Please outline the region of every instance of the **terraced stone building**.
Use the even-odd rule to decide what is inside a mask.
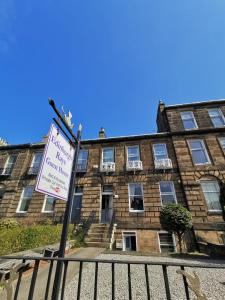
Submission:
[[[88,228],[86,240],[88,245],[102,245],[125,250],[134,250],[158,252],[171,251],[176,251],[175,241],[174,237],[161,229],[159,220],[160,210],[163,205],[170,203],[180,203],[189,209],[193,217],[193,230],[186,235],[184,245],[189,250],[193,249],[201,242],[224,245],[225,227],[221,193],[224,189],[225,175],[225,100],[218,100],[167,106],[161,101],[158,106],[157,119],[158,133],[152,134],[107,138],[103,128],[99,133],[99,138],[95,139],[82,141],[82,149],[79,154],[77,169],[78,173],[71,217],[71,222],[80,223]],[[42,222],[48,218],[58,222],[62,222],[65,205],[63,201],[48,197],[34,191],[35,183],[45,144],[44,142],[34,144],[12,145],[1,145],[0,151],[0,218],[15,218],[25,223]]]

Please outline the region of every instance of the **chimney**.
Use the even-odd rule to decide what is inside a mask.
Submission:
[[[102,139],[106,138],[105,130],[102,126],[99,132],[99,138]]]
[[[158,109],[160,112],[164,111],[165,105],[163,101],[164,100],[160,100],[159,102]]]

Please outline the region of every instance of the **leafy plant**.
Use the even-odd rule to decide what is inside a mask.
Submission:
[[[6,228],[7,229],[14,228],[20,226],[20,223],[14,219],[4,219],[0,221],[0,229]]]
[[[84,239],[85,238],[85,234],[82,228],[78,228],[76,231],[75,236],[75,240],[73,244],[73,247],[82,247],[86,246]]]
[[[170,204],[163,207],[162,208],[160,215],[160,221],[163,229],[164,229],[170,233],[174,233],[177,237],[179,246],[180,253],[182,253],[182,241],[183,235],[186,231],[192,227],[192,220],[191,213],[185,208],[182,205],[178,204]]]

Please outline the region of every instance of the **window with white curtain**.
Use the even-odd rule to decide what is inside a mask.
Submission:
[[[221,211],[220,198],[220,190],[219,185],[217,181],[202,181],[201,184],[202,189],[208,208],[209,211]]]

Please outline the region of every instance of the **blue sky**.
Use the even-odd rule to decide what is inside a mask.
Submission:
[[[48,104],[48,97],[52,97],[56,104],[72,111],[75,124],[83,123],[83,138],[96,138],[100,127],[105,127],[107,136],[129,135],[155,132],[155,119],[158,102],[161,98],[167,104],[225,98],[225,0],[191,0],[187,1],[177,0],[138,0],[85,0],[44,0],[0,0],[0,136],[12,144],[39,141],[48,131],[53,113]]]

